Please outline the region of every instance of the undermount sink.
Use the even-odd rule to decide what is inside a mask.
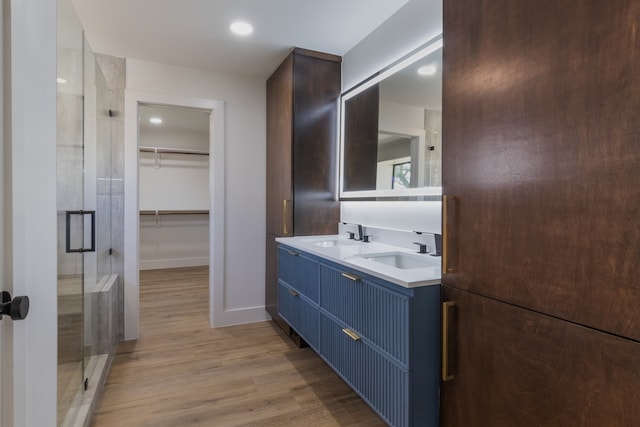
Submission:
[[[389,252],[385,253],[378,253],[357,255],[359,257],[371,261],[387,265],[395,268],[404,269],[411,269],[433,267],[440,265],[440,258],[432,257],[429,255],[417,255],[400,252]]]
[[[324,247],[346,246],[351,245],[356,245],[360,243],[354,240],[350,240],[337,238],[329,238],[327,239],[310,239],[304,240],[311,243],[317,246]]]

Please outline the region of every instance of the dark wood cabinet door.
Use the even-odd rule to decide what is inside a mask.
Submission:
[[[337,223],[339,219],[339,204],[337,200],[337,168],[338,164],[337,145],[338,121],[338,103],[341,87],[341,63],[339,57],[301,49],[294,49],[294,103],[293,144],[293,190],[294,194],[293,223],[295,235],[337,234]]]
[[[638,35],[640,1],[557,0],[525,1],[497,0],[446,0],[444,4],[443,138],[443,192],[454,197],[456,215],[448,225],[456,229],[456,244],[448,246],[456,255],[456,271],[445,275],[442,283],[640,341],[640,111],[640,39]]]
[[[451,331],[450,339],[452,346],[449,360],[454,378],[441,384],[441,425],[447,427],[475,427],[604,426],[640,426],[640,359],[640,343],[611,335],[463,291],[443,287],[443,299],[456,302],[448,318]]]
[[[268,314],[274,319],[279,318],[278,311],[278,259],[277,261],[278,244],[275,239],[275,235],[267,233],[266,238],[266,273],[265,296],[265,308]]]
[[[267,81],[267,167],[266,188],[267,232],[279,236],[293,236],[292,205],[292,167],[293,103],[293,60],[290,55],[280,66]]]

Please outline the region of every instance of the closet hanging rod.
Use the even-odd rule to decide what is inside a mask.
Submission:
[[[138,212],[141,215],[151,215],[155,216],[162,215],[188,215],[205,214],[209,214],[209,210],[142,210]]]
[[[201,150],[196,150],[173,148],[157,147],[143,146],[139,146],[139,152],[164,153],[181,154],[204,155],[209,156],[210,154],[209,152]]]

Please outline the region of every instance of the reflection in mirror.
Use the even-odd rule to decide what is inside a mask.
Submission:
[[[442,39],[438,38],[435,42],[430,42],[359,85],[342,96],[342,130],[341,199],[369,197],[437,196],[441,194],[441,149],[442,145],[441,126],[442,104],[441,88],[442,84]]]

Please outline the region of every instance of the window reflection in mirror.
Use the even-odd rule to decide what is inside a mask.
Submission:
[[[360,197],[411,196],[421,195],[432,196],[441,194],[441,154],[442,142],[441,127],[442,105],[442,39],[438,38],[435,42],[429,43],[342,95],[342,130],[341,134],[342,162],[341,166],[342,198]]]

